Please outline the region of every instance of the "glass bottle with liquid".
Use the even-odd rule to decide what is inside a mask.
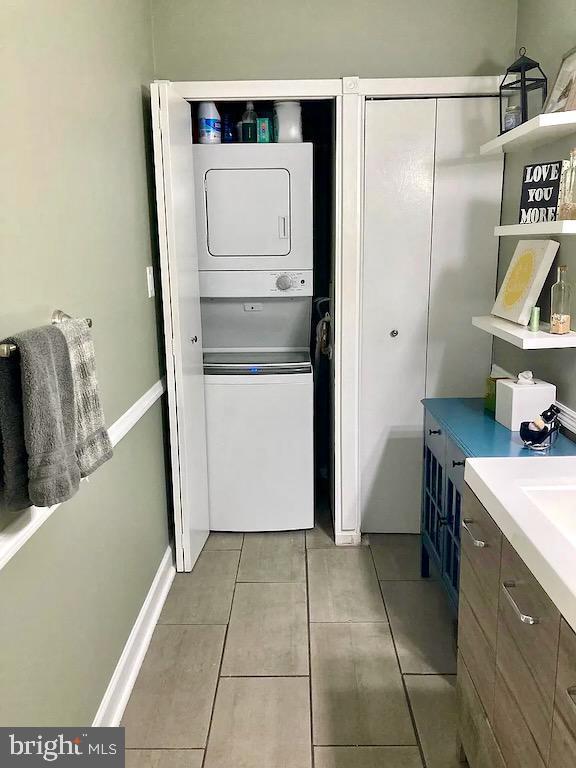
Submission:
[[[567,267],[564,265],[558,267],[558,278],[556,283],[552,286],[551,293],[551,309],[550,332],[557,334],[565,334],[570,331],[571,319],[571,287],[567,280]]]
[[[242,116],[242,142],[247,143],[253,143],[257,142],[257,115],[255,111],[253,102],[249,101],[246,105],[246,109]]]
[[[569,160],[564,161],[560,184],[558,206],[558,220],[576,220],[576,148],[571,150]]]

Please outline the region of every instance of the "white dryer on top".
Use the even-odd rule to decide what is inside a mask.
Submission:
[[[199,270],[268,270],[310,270],[313,266],[313,145],[309,143],[295,144],[243,144],[193,145],[199,265]]]

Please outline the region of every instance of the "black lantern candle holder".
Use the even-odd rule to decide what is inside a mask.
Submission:
[[[499,88],[500,106],[500,134],[504,133],[503,116],[503,109],[506,97],[520,95],[521,124],[529,120],[528,111],[528,92],[540,90],[542,94],[542,105],[543,107],[547,96],[547,79],[538,62],[526,56],[526,50],[523,46],[519,51],[520,56],[507,70]]]

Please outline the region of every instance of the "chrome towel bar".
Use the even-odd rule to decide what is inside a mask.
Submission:
[[[66,320],[72,319],[71,316],[61,310],[57,309],[52,314],[51,320],[52,324],[58,324]],[[9,357],[17,348],[15,344],[2,343],[0,346],[0,357]],[[92,327],[92,319],[86,318],[89,327]]]

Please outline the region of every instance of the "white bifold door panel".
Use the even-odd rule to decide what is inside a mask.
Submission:
[[[290,251],[290,173],[285,169],[250,168],[246,169],[214,169],[207,172],[205,178],[208,236],[208,248],[211,255],[216,257],[253,256],[286,256]]]
[[[209,521],[204,384],[193,170],[191,111],[189,103],[180,97],[169,83],[153,83],[151,88],[157,209],[161,263],[165,335],[167,358],[167,384],[169,404],[176,561],[178,571],[190,571],[208,535]]]
[[[491,360],[491,337],[481,339],[471,324],[472,315],[488,312],[495,294],[498,243],[491,232],[499,219],[502,178],[502,158],[480,157],[479,148],[493,133],[498,121],[498,99],[492,97],[474,98],[418,99],[370,101],[366,103],[364,250],[363,254],[360,406],[360,466],[362,531],[417,533],[420,528],[423,398],[442,396],[481,396]]]
[[[492,337],[488,334],[481,335],[471,324],[471,317],[489,312],[494,298],[497,278],[498,240],[493,234],[494,226],[499,220],[504,156],[480,156],[479,147],[494,135],[495,128],[499,123],[498,98],[439,99],[437,103],[437,118],[432,243],[426,397],[479,397],[484,395],[485,380],[490,371]]]
[[[419,524],[422,447],[422,412],[418,404],[425,394],[430,244],[434,166],[434,135],[436,100],[370,101],[366,103],[364,251],[362,284],[361,368],[360,401],[360,447],[362,531],[418,532]]]

